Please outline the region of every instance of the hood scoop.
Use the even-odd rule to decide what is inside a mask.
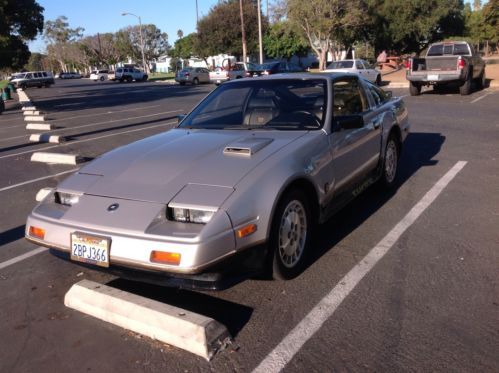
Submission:
[[[234,156],[238,156],[249,157],[256,153],[271,143],[274,139],[266,138],[256,138],[252,137],[237,141],[226,146],[223,151],[224,155]]]

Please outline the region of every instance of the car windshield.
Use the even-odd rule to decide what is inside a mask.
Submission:
[[[24,73],[19,73],[15,74],[11,77],[14,79],[20,79],[24,78],[26,74]]]
[[[255,79],[246,81],[239,81],[223,85],[218,88],[196,107],[181,123],[178,127],[197,129],[220,129],[241,130],[264,129],[287,130],[307,130],[318,129],[323,126],[326,111],[325,106],[327,99],[327,79],[281,79],[265,80]]]
[[[327,66],[328,69],[339,69],[352,68],[353,66],[353,61],[336,61],[334,62]]]
[[[266,63],[259,66],[261,68],[259,69],[265,70],[269,70],[273,68],[274,67],[280,63],[276,62],[273,62],[275,63]]]

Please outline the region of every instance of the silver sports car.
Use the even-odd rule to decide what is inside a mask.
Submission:
[[[389,188],[394,184],[403,143],[409,131],[408,117],[404,102],[354,74],[287,74],[231,81],[218,87],[184,117],[176,128],[111,151],[85,166],[57,186],[28,216],[25,235],[29,241],[51,248],[53,254],[82,265],[110,272],[128,278],[180,287],[220,289],[268,268],[276,279],[292,278],[299,274],[311,249],[310,242],[314,226],[325,220],[374,181]]]

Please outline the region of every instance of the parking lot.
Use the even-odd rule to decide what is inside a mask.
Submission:
[[[499,233],[499,91],[488,89],[464,97],[452,91],[435,94],[430,90],[417,97],[408,96],[408,89],[393,89],[393,95],[403,96],[409,111],[411,130],[403,151],[397,188],[389,195],[371,187],[319,229],[312,261],[299,278],[284,282],[253,278],[221,292],[198,292],[165,288],[122,280],[64,262],[24,240],[25,218],[35,205],[35,195],[42,187],[52,187],[82,165],[54,165],[29,161],[35,150],[79,155],[85,163],[111,149],[172,128],[177,122],[176,116],[187,112],[216,86],[212,85],[183,86],[160,83],[96,83],[86,80],[59,81],[49,89],[28,89],[28,95],[56,128],[50,132],[67,138],[62,144],[30,143],[20,106],[0,114],[0,305],[0,372],[101,372],[110,371],[227,372],[270,371],[302,372],[349,371],[499,371]],[[201,358],[64,307],[64,295],[73,284],[85,278],[207,315],[226,325],[235,340],[209,362]],[[362,275],[352,271],[380,246],[385,250]],[[387,246],[384,241],[387,236],[396,238]]]

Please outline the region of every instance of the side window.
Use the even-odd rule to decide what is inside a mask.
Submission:
[[[336,80],[333,84],[333,112],[334,116],[343,116],[360,114],[367,110],[369,106],[363,89],[361,88],[357,79],[347,78]]]
[[[42,73],[43,77],[47,77],[48,76],[46,72],[44,72]]]
[[[26,74],[26,77],[24,78],[28,79],[32,79],[33,77],[34,76],[30,73]]]
[[[359,70],[364,69],[364,66],[361,61],[357,60],[356,62],[355,60],[356,68],[357,69]]]

